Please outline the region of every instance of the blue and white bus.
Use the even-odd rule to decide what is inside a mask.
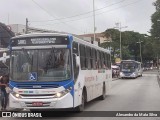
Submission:
[[[141,62],[140,62],[133,60],[122,60],[120,66],[120,78],[123,78],[121,79],[126,78],[136,78],[140,76],[142,76],[143,70],[142,71],[142,66]]]
[[[109,91],[111,86],[112,77],[110,52],[104,49],[80,39],[71,35],[65,34],[41,33],[35,34],[28,34],[17,36],[11,39],[10,48],[10,80],[9,84],[12,91],[9,96],[9,106],[12,108],[24,108],[32,110],[41,109],[53,109],[74,108],[79,111],[83,111],[85,103],[94,99],[95,98],[99,97],[104,100],[106,95]]]

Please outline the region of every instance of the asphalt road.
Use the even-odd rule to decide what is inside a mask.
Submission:
[[[157,79],[156,71],[146,71],[148,72],[144,72],[143,76],[136,79],[122,79],[114,80],[112,83],[112,88],[109,94],[110,95],[107,95],[106,99],[102,101],[97,99],[90,102],[86,105],[85,110],[86,111],[160,111],[160,89],[158,84]],[[93,120],[101,119],[108,120],[135,120],[133,119],[140,120],[160,120],[160,118],[156,117],[152,118],[152,117],[107,117],[72,117],[72,113],[70,113],[70,117],[52,118],[44,118],[48,120],[53,119],[62,119],[71,120],[69,119],[84,120],[82,119],[88,120],[92,119]],[[8,120],[9,118],[4,118],[0,118],[2,120]],[[11,118],[9,119],[14,119],[16,118]],[[30,120],[34,119],[32,118],[30,118]],[[73,115],[74,116],[75,116],[74,112]]]

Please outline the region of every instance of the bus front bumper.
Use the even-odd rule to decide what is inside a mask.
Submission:
[[[73,106],[73,96],[69,93],[64,96],[60,98],[39,99],[27,99],[17,98],[11,94],[9,96],[9,107],[11,108],[15,108],[19,109],[23,108],[28,109],[55,109],[72,108]]]
[[[136,78],[136,74],[134,73],[128,74],[120,73],[120,78]]]

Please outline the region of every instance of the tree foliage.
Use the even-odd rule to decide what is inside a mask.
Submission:
[[[152,23],[151,30],[151,34],[153,41],[152,46],[153,44],[153,51],[155,55],[159,55],[158,54],[160,55],[160,0],[158,0],[152,4],[155,6],[156,12],[152,14],[151,19]]]
[[[151,37],[144,34],[141,34],[137,32],[131,31],[123,31],[125,32],[121,32],[122,55],[122,59],[133,59],[139,61],[140,61],[140,44],[137,42],[141,42],[141,46],[142,52],[143,61],[152,60],[153,58],[153,52],[152,41]],[[115,58],[119,57],[120,51],[120,31],[116,29],[109,29],[104,32],[104,33],[107,38],[110,37],[112,38],[112,41],[110,42],[106,42],[101,44],[102,47],[107,48],[111,47],[112,59],[114,63]]]

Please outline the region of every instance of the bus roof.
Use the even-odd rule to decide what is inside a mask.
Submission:
[[[25,34],[14,37],[12,39],[22,38],[26,37],[24,38],[31,37],[35,37],[50,36],[62,36],[66,37],[69,36],[73,36],[73,38],[77,38],[73,40],[75,41],[82,44],[87,45],[87,46],[95,48],[102,51],[106,52],[110,54],[110,51],[101,47],[98,46],[94,44],[92,44],[82,39],[70,34],[55,33],[32,33],[28,34]]]

